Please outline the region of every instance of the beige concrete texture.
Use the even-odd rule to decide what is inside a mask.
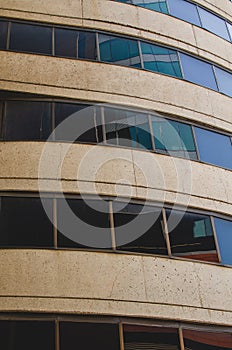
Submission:
[[[157,257],[142,256],[134,254],[119,254],[96,252],[36,250],[9,250],[0,250],[0,263],[1,267],[0,278],[0,309],[4,311],[68,313],[122,316],[167,319],[225,325],[230,326],[232,322],[232,269],[208,264]]]
[[[107,195],[134,198],[162,203],[173,203],[181,205],[184,209],[188,206],[221,214],[232,215],[232,171],[227,170],[217,167],[183,159],[142,151],[138,151],[130,149],[116,148],[109,146],[95,146],[80,144],[31,142],[1,142],[0,147],[1,158],[0,163],[0,191],[7,191],[63,192],[72,193],[86,193],[96,195]]]
[[[156,41],[158,43],[172,46],[177,48],[213,61],[218,64],[232,70],[232,44],[215,35],[193,25],[168,15],[148,10],[140,7],[107,0],[85,0],[81,1],[67,0],[57,0],[55,7],[52,0],[45,1],[41,0],[32,3],[31,0],[0,0],[0,16],[16,18],[72,26],[79,26],[133,36],[146,40]],[[198,1],[208,8],[217,12],[217,7],[210,5],[204,0]],[[226,12],[222,11],[223,15],[232,22],[232,16],[226,15]],[[232,4],[228,4],[230,8]]]
[[[95,102],[107,102],[136,107],[145,108],[175,115],[195,121],[230,132],[232,129],[232,102],[231,98],[214,91],[205,88],[179,79],[151,72],[141,71],[137,69],[112,65],[104,63],[84,61],[10,52],[0,52],[0,88],[6,90],[10,90],[55,96],[85,100],[89,100]]]

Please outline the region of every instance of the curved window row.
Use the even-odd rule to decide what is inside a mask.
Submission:
[[[24,22],[7,21],[2,19],[0,22],[0,49],[50,55],[61,57],[73,58],[112,63],[113,64],[142,69],[175,77],[206,87],[232,97],[232,73],[196,57],[178,51],[174,49],[130,38],[122,37],[106,33],[80,30],[68,28],[53,27],[46,25],[40,25]]]
[[[141,325],[131,320],[123,321],[107,318],[85,317],[79,318],[75,316],[70,317],[64,316],[57,317],[53,316],[27,315],[23,317],[17,316],[17,317],[9,315],[6,317],[0,315],[0,348],[6,350],[17,350],[21,349],[28,350],[75,350],[80,348],[87,350],[97,349],[108,350],[143,350],[148,349],[179,350],[183,349],[200,350],[214,350],[221,349],[228,350],[232,348],[232,332],[231,328],[185,324],[169,323],[162,322],[142,321]]]
[[[51,195],[43,198],[43,206],[39,196],[26,194],[18,196],[3,194],[0,198],[1,209],[0,214],[0,248],[17,247],[23,248],[28,247],[91,249],[110,249],[118,251],[136,252],[204,261],[232,265],[232,221],[228,218],[222,218],[192,211],[184,211],[169,207],[162,208],[158,205],[145,204],[140,201],[132,201],[126,202],[122,199],[112,199],[104,197],[100,200],[93,197],[67,196],[63,198]],[[56,225],[54,227],[46,213]],[[73,213],[78,220],[72,218]]]
[[[54,129],[69,117],[76,113],[75,128],[80,130],[84,120],[88,122],[88,130],[77,137],[75,142],[120,146],[153,151],[171,156],[197,160],[232,170],[232,145],[231,136],[186,123],[157,114],[120,108],[115,106],[94,105],[90,105],[78,102],[75,103],[68,100],[58,100],[54,102],[45,98],[27,95],[0,92],[0,139],[4,141],[46,140]],[[71,141],[73,135],[68,135],[63,131],[57,128],[54,135],[54,141]]]
[[[184,0],[112,0],[114,1],[131,4],[149,9],[158,12],[169,14],[180,19],[205,29],[228,41],[232,42],[232,24],[221,17],[202,7],[190,1]]]

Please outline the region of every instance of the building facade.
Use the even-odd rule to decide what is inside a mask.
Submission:
[[[0,112],[1,152],[0,183],[1,191],[0,224],[0,348],[12,350],[30,349],[61,350],[83,348],[126,350],[153,349],[232,349],[232,51],[232,3],[228,0],[140,0],[56,0],[0,0]]]

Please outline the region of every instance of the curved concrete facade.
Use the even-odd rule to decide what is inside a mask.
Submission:
[[[48,313],[119,316],[192,322],[214,325],[232,326],[232,268],[213,264],[182,259],[127,253],[37,249],[0,249],[0,312]],[[45,147],[45,142],[0,142],[0,192],[38,192],[40,183],[40,191],[58,193],[61,189],[58,174],[61,166],[61,185],[63,192],[74,194],[83,193],[113,196],[131,197],[141,200],[186,206],[193,209],[230,217],[232,213],[232,171],[197,161],[190,161],[149,152],[106,146],[95,146],[86,144],[50,143],[47,147],[48,154],[43,171],[39,174],[39,163]],[[155,73],[103,63],[12,52],[1,50],[0,55],[0,90],[46,95],[55,98],[63,98],[124,106],[165,113],[190,122],[228,133],[232,133],[232,99],[215,91],[175,78]],[[37,0],[0,0],[0,13],[2,17],[102,30],[158,42],[190,53],[232,70],[232,44],[198,27],[163,14],[137,7],[106,0]],[[197,0],[196,2],[232,22],[232,3],[226,0]]]

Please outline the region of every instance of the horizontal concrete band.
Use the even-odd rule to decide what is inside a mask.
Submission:
[[[126,197],[131,197],[164,203],[176,203],[184,207],[188,206],[217,213],[231,215],[232,209],[232,171],[227,170],[217,167],[183,159],[142,151],[105,146],[95,146],[80,144],[56,143],[30,142],[1,142],[0,147],[1,156],[0,165],[0,191],[30,191],[80,193],[84,193]]]
[[[122,67],[104,63],[67,59],[29,54],[6,52],[1,51],[0,56],[0,89],[41,94],[101,102],[108,102],[160,111],[176,115],[227,131],[232,131],[232,99],[219,93],[197,85],[175,78],[156,73],[143,71],[127,67]],[[30,70],[28,67],[34,67]]]
[[[45,1],[37,1],[32,5],[30,0],[19,1],[8,1],[0,0],[0,16],[28,20],[80,27],[113,32],[152,41],[177,48],[211,61],[228,69],[232,70],[232,47],[231,43],[203,29],[186,22],[164,14],[152,11],[136,6],[131,6],[113,1],[99,0],[84,0],[82,4],[81,1],[69,1],[68,5],[65,1],[59,0],[55,7],[51,0]],[[232,21],[232,15],[228,19]]]
[[[144,257],[135,255],[117,254],[97,252],[32,250],[0,250],[1,275],[0,294],[0,307],[2,311],[18,311],[68,313],[142,317],[197,322],[212,324],[231,325],[232,319],[231,299],[232,295],[232,269],[194,262],[175,260],[159,257]]]

